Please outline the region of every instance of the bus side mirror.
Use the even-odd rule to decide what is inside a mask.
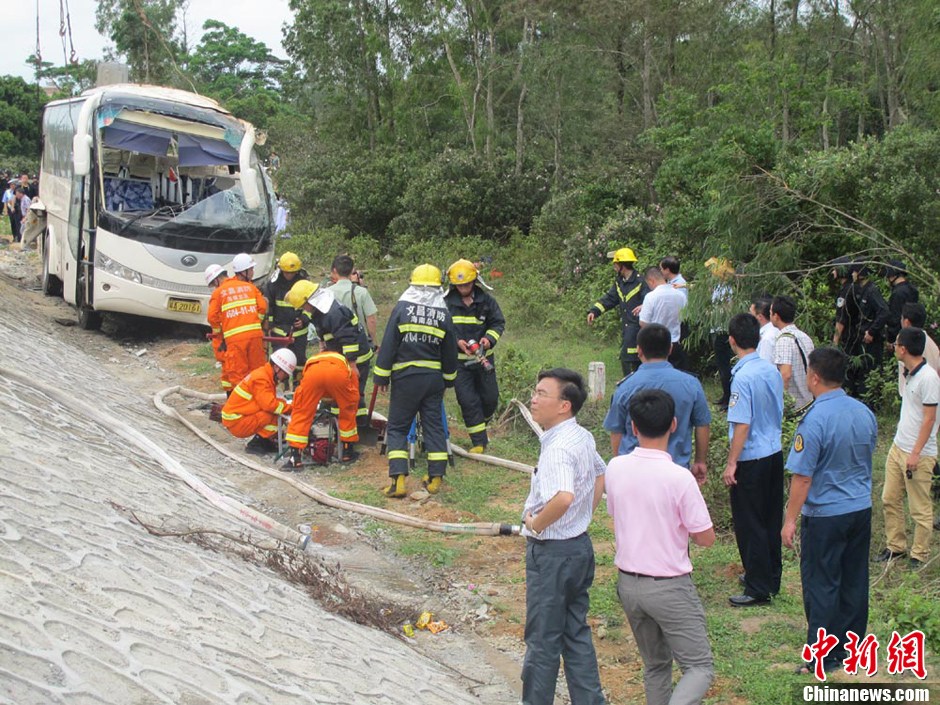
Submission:
[[[73,136],[73,158],[74,172],[76,176],[87,176],[91,170],[91,155],[92,139],[90,135],[80,133]]]

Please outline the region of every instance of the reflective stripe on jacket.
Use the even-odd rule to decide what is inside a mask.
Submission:
[[[236,385],[232,393],[223,406],[222,411],[223,422],[227,421],[232,422],[242,417],[263,411],[275,414],[291,414],[291,404],[284,399],[277,396],[273,370],[271,365],[266,363],[252,372]]]
[[[413,304],[407,301],[399,301],[389,319],[373,372],[379,384],[385,383],[393,374],[397,378],[413,374],[435,371],[442,375],[446,386],[452,386],[456,377],[457,363],[457,340],[451,316],[447,309]]]
[[[260,290],[252,283],[232,277],[221,284],[216,291],[218,297],[210,297],[208,320],[210,326],[221,329],[224,339],[263,337],[261,322],[267,312],[267,304]]]

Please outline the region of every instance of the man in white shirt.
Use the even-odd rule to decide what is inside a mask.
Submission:
[[[783,379],[785,392],[792,396],[798,409],[803,409],[812,402],[813,398],[807,386],[808,355],[815,347],[810,337],[795,326],[796,303],[787,296],[777,296],[771,301],[771,321],[779,332],[774,348],[774,361]]]
[[[770,320],[770,313],[772,298],[763,294],[753,300],[749,310],[752,316],[756,318],[760,324],[760,341],[757,348],[758,355],[769,362],[774,363],[774,350],[779,331]]]
[[[926,310],[922,303],[914,302],[908,302],[902,307],[901,320],[901,329],[909,327],[925,328],[926,318]],[[940,349],[925,330],[926,340],[923,356],[929,367],[940,374]],[[907,377],[903,362],[898,361],[898,384],[899,396],[903,397]]]
[[[680,272],[680,262],[678,258],[674,256],[666,256],[660,262],[660,268],[668,284],[682,293],[685,300],[688,301],[688,287],[686,279]]]
[[[668,360],[676,369],[685,370],[687,366],[686,355],[680,344],[681,333],[680,314],[686,303],[686,299],[679,290],[668,284],[664,275],[659,267],[649,267],[645,273],[645,280],[650,290],[644,299],[639,316],[640,328],[653,324],[658,324],[667,328],[670,333],[672,348]]]
[[[884,486],[882,496],[887,547],[874,560],[878,562],[889,561],[904,555],[907,550],[906,523],[903,508],[904,495],[907,495],[910,513],[915,527],[910,553],[910,567],[919,569],[929,558],[933,516],[931,493],[932,474],[938,451],[936,436],[939,421],[937,407],[940,402],[940,379],[928,366],[923,357],[926,335],[922,328],[906,327],[899,332],[895,345],[895,357],[904,364],[907,379],[896,433],[886,461]]]
[[[595,567],[594,549],[587,530],[604,490],[605,464],[598,454],[593,435],[577,423],[576,416],[588,396],[581,375],[569,369],[557,368],[541,372],[531,400],[531,416],[545,431],[540,440],[541,450],[524,508],[522,533],[526,538],[526,611],[525,634],[526,652],[522,669],[522,705],[552,705],[555,701],[556,680],[562,656],[571,703],[582,705],[605,705],[588,618],[589,590],[593,582]]]

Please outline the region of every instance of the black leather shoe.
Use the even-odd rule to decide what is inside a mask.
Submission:
[[[770,597],[758,597],[747,595],[736,595],[728,598],[730,604],[735,607],[742,607],[755,606],[768,604],[772,601]]]
[[[892,561],[902,557],[906,554],[902,552],[894,552],[886,547],[883,551],[873,558],[873,562],[883,562]]]

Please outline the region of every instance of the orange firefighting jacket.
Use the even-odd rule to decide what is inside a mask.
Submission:
[[[274,373],[271,364],[266,364],[253,371],[238,384],[222,408],[222,419],[229,422],[236,421],[242,417],[254,414],[260,411],[269,412],[273,414],[290,414],[292,409],[291,404],[284,399],[277,397]]]
[[[218,295],[210,297],[208,316],[208,321],[213,330],[220,327],[224,340],[228,341],[233,339],[258,338],[263,337],[261,321],[263,320],[267,310],[267,302],[259,289],[252,283],[232,277],[221,284],[214,293]]]

